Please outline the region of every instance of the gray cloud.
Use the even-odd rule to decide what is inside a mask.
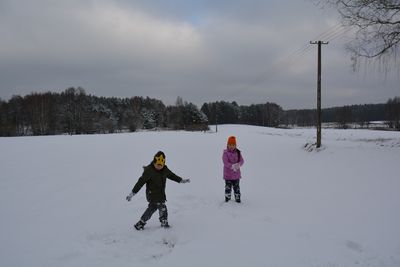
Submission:
[[[316,66],[316,47],[307,44],[316,37],[339,37],[323,48],[323,101],[326,106],[349,104],[385,102],[388,98],[400,94],[397,74],[382,79],[382,74],[366,75],[350,73],[350,60],[343,47],[345,35],[340,35],[344,30],[335,26],[338,22],[334,13],[317,9],[310,1],[229,1],[104,1],[52,1],[48,0],[32,1],[0,1],[0,34],[2,41],[0,48],[0,97],[7,100],[14,94],[27,94],[33,91],[61,91],[71,86],[83,86],[89,93],[104,96],[128,97],[137,95],[154,97],[162,100],[167,104],[173,104],[177,96],[199,105],[205,102],[220,100],[236,101],[240,104],[275,102],[286,108],[310,108],[315,106]]]

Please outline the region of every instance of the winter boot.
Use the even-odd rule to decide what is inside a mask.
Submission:
[[[225,198],[225,202],[229,202],[231,198],[226,196]]]
[[[235,196],[235,200],[237,203],[241,203],[241,196],[240,191],[239,193],[237,189],[236,188]]]
[[[169,228],[171,226],[169,225],[167,220],[162,220],[161,223],[161,227],[165,228]]]
[[[137,222],[134,226],[136,230],[142,230],[144,229],[144,225],[147,223],[141,220]]]

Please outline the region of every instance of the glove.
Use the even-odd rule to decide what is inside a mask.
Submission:
[[[240,166],[240,164],[238,163],[234,163],[236,164],[232,164],[231,169],[235,172],[237,172],[239,170]]]
[[[190,183],[190,179],[182,179],[180,183]]]
[[[136,193],[131,192],[130,193],[126,198],[127,201],[130,201],[131,199],[135,194]]]

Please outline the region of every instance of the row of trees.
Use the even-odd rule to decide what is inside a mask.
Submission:
[[[247,106],[240,106],[235,102],[230,103],[228,102],[220,101],[222,102],[206,103],[200,108],[202,112],[207,115],[209,122],[213,124],[246,124],[262,126],[275,127],[279,126],[284,113],[283,109],[278,105],[274,103],[259,104]]]
[[[160,128],[192,130],[208,130],[208,124],[246,124],[271,127],[288,126],[314,126],[316,122],[316,109],[292,110],[284,110],[278,105],[274,103],[269,103],[246,106],[240,106],[235,102],[228,103],[223,101],[203,104],[200,111],[195,104],[185,102],[178,96],[175,106],[165,106],[160,100],[140,97],[126,98],[112,98],[98,97],[86,94],[83,88],[70,88],[61,93],[33,93],[24,97],[14,96],[7,102],[0,100],[0,136],[48,135],[63,134],[78,134],[111,133],[125,131],[135,131],[139,129],[151,129]],[[322,109],[322,122],[336,122],[339,127],[346,128],[349,123],[358,123],[361,127],[368,126],[370,121],[386,121],[389,128],[400,130],[400,96],[388,100],[386,104],[379,104],[357,105]]]
[[[278,105],[274,103],[270,103],[247,106],[240,106],[235,102],[230,103],[222,101],[221,102],[207,103],[202,106],[201,111],[207,115],[208,119],[211,124],[247,124],[272,127],[277,127],[281,126],[290,127],[294,126],[309,127],[316,125],[316,109],[288,110],[284,110]],[[350,123],[356,123],[361,127],[368,127],[371,121],[385,121],[389,128],[400,130],[400,97],[396,97],[388,100],[386,104],[375,104],[355,105],[322,109],[322,122],[327,123],[336,123],[337,127],[342,128],[347,128]]]
[[[8,102],[0,101],[0,136],[46,135],[63,134],[78,134],[111,133],[122,131],[134,131],[138,129],[171,128],[170,129],[203,130],[208,129],[207,117],[193,103],[185,103],[179,97],[176,105],[167,107],[159,100],[141,97],[125,98],[126,99],[98,97],[86,94],[84,88],[70,88],[61,93],[34,93],[24,97],[14,96]]]
[[[371,121],[385,121],[388,127],[396,130],[400,130],[400,97],[396,97],[388,100],[386,104],[373,104],[355,105],[322,109],[322,122],[329,123],[336,123],[339,128],[347,128],[350,123],[356,123],[362,127],[368,127]],[[312,109],[306,109],[302,110],[291,110],[285,111],[282,119],[281,124],[289,126],[314,126],[316,121],[316,110]]]

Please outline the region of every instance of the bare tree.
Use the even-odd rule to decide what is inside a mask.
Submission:
[[[387,63],[389,61],[396,63],[396,55],[398,51],[400,43],[400,0],[320,0],[319,3],[326,3],[335,7],[341,15],[343,24],[347,26],[356,28],[355,38],[348,43],[348,48],[352,55],[352,59],[356,65],[359,58],[373,59],[372,58],[383,60]],[[385,65],[390,68],[388,64]]]

